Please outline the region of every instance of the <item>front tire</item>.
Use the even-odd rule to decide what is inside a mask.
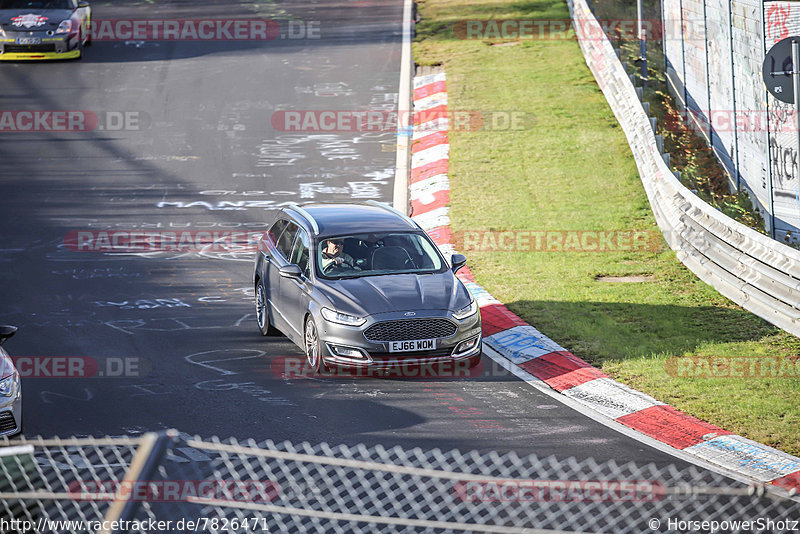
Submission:
[[[256,284],[255,292],[256,292],[255,302],[257,323],[260,331],[263,336],[273,336],[279,333],[277,329],[271,325],[269,317],[270,313],[268,300],[266,296],[266,291],[262,282],[259,280]]]
[[[311,315],[309,315],[306,320],[304,337],[305,343],[305,351],[308,365],[314,373],[318,373],[323,369],[321,345],[315,324]]]

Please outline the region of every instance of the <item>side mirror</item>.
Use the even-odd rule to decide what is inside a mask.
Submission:
[[[0,345],[10,338],[17,332],[18,328],[14,326],[6,325],[0,325]]]
[[[302,275],[302,272],[299,266],[295,264],[289,264],[284,266],[279,269],[280,276],[288,278],[300,279]]]
[[[453,254],[451,257],[452,272],[455,273],[467,263],[467,259],[464,255],[460,254]]]

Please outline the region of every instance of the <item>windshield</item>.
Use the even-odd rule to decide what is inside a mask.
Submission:
[[[61,9],[72,10],[74,7],[72,0],[0,0],[0,9]]]
[[[317,268],[324,278],[344,278],[377,275],[413,273],[427,273],[441,271],[445,265],[432,242],[424,235],[413,233],[367,233],[321,239],[317,248]]]

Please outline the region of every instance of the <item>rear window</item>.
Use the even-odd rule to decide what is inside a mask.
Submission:
[[[308,278],[310,275],[310,263],[309,259],[310,251],[310,242],[308,234],[302,229],[299,230],[291,255],[290,262],[299,266],[304,276]]]
[[[265,236],[265,239],[268,240],[271,245],[277,246],[277,241],[281,234],[288,224],[288,220],[280,219],[274,223]]]
[[[298,226],[290,221],[286,227],[278,238],[276,247],[287,260],[288,261],[294,240],[298,230]]]

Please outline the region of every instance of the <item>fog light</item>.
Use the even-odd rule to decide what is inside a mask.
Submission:
[[[368,360],[364,353],[361,349],[351,347],[328,344],[329,349],[334,355],[343,357],[348,358],[362,360]]]
[[[454,352],[454,355],[458,356],[458,355],[466,353],[472,350],[476,347],[480,340],[480,336],[478,336],[462,342],[458,344]]]

